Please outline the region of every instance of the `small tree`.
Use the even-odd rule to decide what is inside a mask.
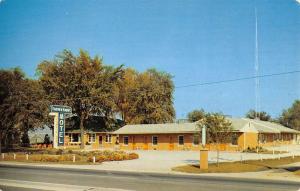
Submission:
[[[205,118],[205,111],[203,109],[197,110],[198,109],[194,110],[188,113],[187,117],[189,122],[195,122],[200,120],[204,118]]]
[[[300,100],[295,100],[292,106],[289,108],[285,110],[284,110],[279,118],[279,122],[283,125],[293,129],[300,130]]]
[[[263,121],[269,121],[271,120],[271,116],[264,111],[258,112],[254,110],[252,110],[252,109],[248,111],[246,115],[247,118],[254,119],[258,118],[259,119]]]
[[[208,113],[204,116],[206,117],[198,123],[199,127],[202,128],[204,124],[206,128],[206,137],[207,143],[214,144],[216,144],[217,148],[217,164],[219,167],[219,158],[220,144],[223,143],[228,143],[230,139],[232,130],[232,126],[231,122],[227,120],[223,114],[219,113]]]

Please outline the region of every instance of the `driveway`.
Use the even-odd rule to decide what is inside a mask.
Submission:
[[[105,162],[101,165],[101,169],[112,170],[137,171],[164,172],[171,172],[171,168],[176,166],[188,164],[199,164],[200,152],[198,151],[142,151],[135,150],[134,152],[139,154],[139,159],[135,160],[125,161],[121,161]],[[277,154],[274,155],[270,154],[245,153],[235,152],[220,152],[219,161],[222,162],[228,162],[244,160],[257,160],[261,159],[274,158],[296,155],[300,155],[300,145],[296,145],[299,152],[294,151],[289,153]],[[209,151],[209,163],[215,163],[217,160],[217,152],[213,151]]]

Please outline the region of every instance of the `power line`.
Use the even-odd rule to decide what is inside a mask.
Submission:
[[[174,87],[177,89],[181,88],[185,88],[199,86],[212,85],[216,84],[232,82],[239,81],[247,80],[251,79],[262,78],[276,76],[286,75],[289,74],[300,73],[300,70],[294,70],[296,71],[292,71],[286,72],[276,73],[261,75],[257,75],[246,77],[232,79],[216,81],[208,82],[200,83],[202,82],[196,83],[194,83],[180,86]]]

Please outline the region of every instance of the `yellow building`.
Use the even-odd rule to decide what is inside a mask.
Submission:
[[[127,125],[114,132],[113,134],[119,137],[119,144],[118,148],[122,150],[199,150],[201,146],[201,136],[199,136],[200,129],[196,123],[168,123],[166,124],[149,124]],[[236,151],[241,151],[246,149],[267,146],[273,146],[285,144],[294,144],[299,142],[298,135],[298,131],[291,129],[275,123],[243,118],[227,118],[232,123],[233,129],[231,133],[231,140],[230,142],[219,145],[219,150]],[[210,150],[216,150],[216,144],[209,144],[205,146]]]
[[[86,131],[84,135],[85,144],[85,148],[88,149],[107,149],[111,148],[112,149],[116,147],[118,142],[118,137],[110,132],[102,132]],[[81,144],[81,141],[80,130],[70,130],[65,132],[65,145],[67,148],[74,149],[79,149]]]

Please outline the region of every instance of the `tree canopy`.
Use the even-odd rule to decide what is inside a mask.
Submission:
[[[114,114],[117,110],[116,100],[118,99],[118,83],[121,79],[123,74],[123,66],[115,67],[104,65],[103,60],[97,56],[92,59],[86,51],[81,50],[78,56],[74,55],[71,51],[65,50],[56,56],[54,60],[47,60],[39,64],[37,71],[42,85],[46,93],[48,99],[54,104],[64,104],[72,107],[74,114],[80,118],[81,141],[82,140],[81,148],[84,148],[84,121],[87,120],[90,115],[103,116],[107,121],[114,119]]]
[[[204,110],[203,109],[197,110],[198,109],[194,110],[188,113],[187,117],[189,122],[195,122],[200,120],[204,118],[206,114]]]
[[[42,127],[42,123],[45,117],[46,113],[46,105],[43,101],[44,93],[38,81],[32,80],[26,78],[24,73],[18,68],[7,70],[0,70],[0,119],[1,117],[0,126],[0,142],[6,146],[12,143],[12,141],[18,143],[19,139],[15,138],[21,136],[23,140],[28,140],[27,131],[34,128],[38,127]],[[1,150],[1,144],[0,147]]]
[[[295,100],[291,107],[283,111],[280,117],[279,118],[279,122],[283,125],[293,129],[300,130],[300,100]]]
[[[140,73],[128,67],[125,71],[124,79],[120,85],[120,91],[119,108],[123,118],[126,123],[133,124],[141,124],[158,123],[173,122],[175,115],[175,111],[173,107],[173,96],[174,86],[171,75],[167,73],[158,71],[154,69],[150,69],[142,73]]]
[[[258,112],[252,109],[248,111],[246,115],[247,118],[254,119],[258,118],[259,119],[263,121],[271,121],[271,116],[264,111]]]
[[[230,135],[229,137],[231,130],[232,132],[232,125],[230,121],[226,119],[226,117],[221,113],[205,113],[205,115],[202,119],[198,121],[198,126],[199,124],[200,130],[204,125],[206,128],[206,139],[208,143],[217,143],[215,144],[225,143],[229,141]]]
[[[105,127],[112,128],[120,124],[118,119],[119,113],[125,123],[157,123],[174,122],[175,112],[173,105],[173,99],[174,85],[170,74],[152,69],[147,70],[144,72],[138,72],[131,68],[124,69],[122,65],[116,67],[104,64],[103,60],[100,56],[91,57],[85,50],[80,50],[79,55],[74,55],[70,50],[64,50],[52,59],[41,62],[36,69],[38,79],[28,79],[22,71],[17,68],[10,70],[0,70],[0,116],[2,120],[0,123],[1,132],[0,133],[1,143],[5,142],[9,136],[22,136],[23,142],[28,142],[27,130],[45,125],[51,127],[53,123],[53,119],[48,116],[50,104],[68,105],[72,107],[73,117],[77,121],[76,126],[79,126],[81,131],[81,139],[84,144],[84,133],[86,124],[91,124],[92,119],[100,119],[105,123]]]

